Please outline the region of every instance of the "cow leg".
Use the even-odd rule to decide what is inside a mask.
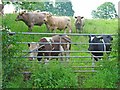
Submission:
[[[65,52],[64,56],[66,56],[65,59],[68,64],[70,58],[69,57],[70,53],[69,52]],[[67,50],[66,49],[66,51],[67,51]]]
[[[53,27],[53,32],[56,33],[57,27]]]
[[[63,56],[62,58],[63,54],[61,53],[59,54],[60,58],[60,63],[63,63]]]
[[[76,29],[76,34],[77,32],[77,27]]]
[[[61,61],[69,62],[69,58],[68,55],[69,57],[69,52],[64,52],[64,51],[69,51],[67,50],[68,49],[64,50],[62,46],[61,47],[61,51],[60,55],[63,56],[67,56],[65,57],[61,57]]]
[[[32,24],[29,26],[29,32],[32,32],[32,29],[34,25],[34,23],[30,23]]]
[[[66,33],[66,29],[64,29],[64,33]]]
[[[95,63],[94,56],[92,54],[92,64],[93,70],[91,71],[94,71]]]
[[[53,29],[53,33],[56,33],[56,31],[57,30]]]
[[[32,32],[32,27],[30,25],[28,28],[28,32]]]
[[[70,53],[71,52],[67,52],[65,53],[67,57],[66,60],[68,63],[69,61],[70,57],[69,59]],[[67,43],[67,47],[66,51],[69,51],[70,45],[71,44]]]
[[[47,32],[50,32],[50,26],[46,23],[45,23],[47,30]]]
[[[68,27],[67,27],[69,31],[70,34],[72,31],[72,29],[70,25],[68,23]]]
[[[83,31],[83,27],[81,27],[81,34]]]
[[[81,33],[81,29],[78,29],[78,33]]]
[[[38,58],[37,59],[41,64],[42,62],[42,57],[40,57]],[[43,53],[38,53],[37,56],[43,56]]]

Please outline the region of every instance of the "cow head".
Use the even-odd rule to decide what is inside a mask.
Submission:
[[[94,49],[97,49],[97,44],[93,44],[94,43],[101,43],[101,40],[104,38],[102,36],[98,36],[98,37],[94,35],[89,35],[89,46],[88,50],[90,51],[94,51]],[[91,44],[91,43],[92,43],[92,44]]]
[[[80,24],[81,23],[81,19],[85,18],[80,16],[75,16],[76,22],[76,23]]]
[[[110,36],[112,35],[103,35],[103,39],[104,37],[110,40],[111,41],[114,39]]]
[[[15,21],[19,21],[24,20],[25,15],[26,11],[24,11],[20,13],[19,14],[16,18]]]
[[[39,44],[35,43],[28,43],[28,47],[30,51],[29,54],[30,52],[29,57],[30,55],[29,60],[31,60],[36,59],[33,57],[37,56],[38,53],[37,53],[39,46]]]
[[[51,13],[46,13],[45,15],[44,22],[48,22],[48,18],[49,20],[52,16],[52,14]]]

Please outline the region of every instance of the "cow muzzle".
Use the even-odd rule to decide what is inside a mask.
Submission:
[[[77,24],[81,24],[81,22],[79,21],[77,21]]]

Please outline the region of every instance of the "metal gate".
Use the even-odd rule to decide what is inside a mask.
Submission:
[[[69,51],[62,51],[65,52],[70,52],[70,56],[59,56],[59,57],[70,58],[69,62],[71,65],[73,69],[74,67],[74,72],[96,72],[95,68],[99,67],[95,65],[95,60],[93,60],[91,56],[90,51],[88,51],[88,47],[89,43],[88,38],[89,35],[98,35],[96,36],[103,35],[110,35],[114,38],[116,38],[116,35],[106,34],[84,34],[70,33],[72,34],[68,33],[70,34],[56,33],[41,33],[25,32],[17,32],[19,33],[15,33],[17,34],[22,38],[21,36],[27,36],[25,37],[29,36],[28,38],[28,41],[26,38],[26,41],[22,41],[22,40],[16,43],[21,44],[22,44],[26,46],[26,47],[23,51],[22,49],[22,56],[23,54],[22,58],[26,58],[30,57],[28,55],[29,50],[27,49],[27,44],[30,43],[40,43],[38,42],[41,37],[45,37],[54,35],[58,34],[56,35],[68,35],[71,39],[72,40],[71,45],[71,50]],[[117,50],[113,49],[109,57],[110,59],[115,58],[117,57],[113,54],[113,53],[117,52],[115,51]],[[113,42],[112,44],[113,44],[112,46],[114,47],[115,46]],[[32,42],[31,40],[30,42],[31,39],[29,39],[30,36],[32,39]],[[53,56],[57,58],[58,58],[58,56]],[[94,51],[97,52],[101,52],[99,51]],[[100,44],[102,43],[98,43],[96,44]],[[38,56],[34,57],[37,58],[37,57]],[[11,32],[14,33],[16,32]],[[48,52],[50,51],[45,51]]]

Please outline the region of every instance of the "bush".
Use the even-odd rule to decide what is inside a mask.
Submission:
[[[35,70],[32,76],[31,80],[33,84],[33,88],[67,88],[78,87],[78,83],[76,74],[74,73],[73,73],[72,69],[68,66],[65,67],[63,64],[57,63],[59,64],[53,63],[48,64],[50,65],[39,66],[38,69]]]
[[[2,34],[2,67],[3,65],[2,70],[2,87],[5,88],[7,87],[8,83],[14,79],[16,75],[17,76],[18,76],[22,70],[24,66],[23,61],[22,59],[15,58],[15,56],[19,56],[18,51],[20,52],[21,50],[19,46],[16,42],[17,42],[17,37],[15,36],[10,36],[5,29],[4,31],[3,29]]]
[[[85,80],[83,85],[81,86],[84,88],[117,88],[116,82],[118,81],[118,70],[117,61],[115,60],[110,60],[112,61],[107,60],[103,60],[103,61],[98,62],[102,65],[101,66],[98,71],[95,75],[91,76],[87,79]],[[104,61],[104,64],[103,62]]]

